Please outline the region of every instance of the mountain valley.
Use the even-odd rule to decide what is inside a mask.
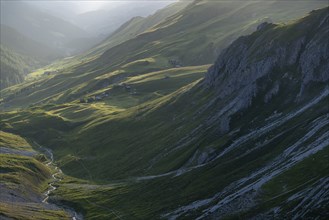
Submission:
[[[0,215],[1,219],[213,219],[327,219],[329,215],[329,62],[329,9],[327,1],[252,1],[213,1],[200,0],[188,2],[180,1],[169,5],[146,17],[133,17],[101,42],[70,57],[42,62],[44,50],[32,50],[38,42],[22,37],[25,47],[13,42],[12,36],[1,42],[1,56],[0,141],[1,173]],[[16,68],[17,76],[3,70],[3,62],[10,68]],[[46,50],[48,56],[58,56],[58,51]],[[16,31],[2,25],[7,34]]]

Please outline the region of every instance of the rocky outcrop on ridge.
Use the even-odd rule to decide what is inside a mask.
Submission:
[[[329,34],[329,17],[328,8],[313,11],[307,16],[302,19],[289,24],[280,25],[278,24],[262,23],[256,32],[248,36],[244,36],[239,38],[220,55],[214,65],[210,67],[206,75],[204,83],[206,87],[215,89],[218,100],[224,100],[228,99],[226,107],[222,111],[221,117],[222,131],[228,131],[230,116],[242,109],[246,108],[251,105],[253,98],[259,95],[260,79],[267,77],[266,83],[272,84],[271,88],[263,98],[264,102],[269,102],[272,97],[279,92],[281,83],[287,78],[294,79],[292,85],[297,87],[298,93],[294,94],[297,101],[307,96],[304,91],[314,83],[328,83],[329,77],[329,42],[327,38]],[[272,80],[273,75],[276,81]]]

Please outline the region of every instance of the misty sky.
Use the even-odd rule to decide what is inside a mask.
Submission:
[[[78,14],[90,11],[93,11],[102,9],[107,10],[115,8],[123,5],[127,5],[132,4],[130,5],[138,4],[140,5],[145,4],[149,4],[149,3],[153,4],[158,3],[160,8],[161,7],[162,7],[178,0],[128,0],[130,1],[114,0],[109,1],[103,0],[91,0],[75,1],[77,0],[69,1],[59,1],[50,0],[46,1],[26,1],[32,4],[36,5],[44,9],[54,11],[62,11],[63,13],[63,10],[67,12]]]
[[[2,19],[1,24],[5,24],[10,26],[26,35],[32,35],[28,30],[27,26],[31,25],[36,26],[45,19],[50,19],[42,17],[49,15],[72,24],[88,33],[87,37],[104,38],[121,26],[123,24],[132,18],[138,16],[146,17],[154,13],[158,10],[168,5],[178,1],[179,0],[5,0],[1,0],[1,11],[6,11],[10,14],[6,15],[9,17],[14,13],[18,13],[16,18],[14,15],[9,19]],[[53,24],[57,24],[58,20],[54,19]],[[28,21],[30,23],[22,25],[23,23]],[[24,12],[22,16],[18,16],[22,14],[20,11]],[[44,14],[37,14],[41,11]],[[27,9],[23,7],[27,5]]]

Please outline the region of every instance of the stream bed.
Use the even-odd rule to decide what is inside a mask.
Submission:
[[[62,174],[62,170],[58,167],[56,165],[54,162],[54,157],[52,151],[49,149],[41,146],[35,142],[34,142],[36,146],[38,146],[40,152],[44,153],[49,160],[51,160],[45,165],[52,169],[55,169],[56,173],[52,174],[52,181],[48,184],[48,188],[46,192],[44,194],[45,198],[42,201],[42,203],[47,204],[55,205],[55,206],[65,210],[65,211],[71,215],[72,220],[83,220],[83,216],[75,211],[71,208],[60,204],[57,204],[53,201],[49,202],[50,194],[57,189],[56,184],[62,180],[60,176]]]

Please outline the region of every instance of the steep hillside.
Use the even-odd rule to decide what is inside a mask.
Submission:
[[[17,53],[23,54],[23,55],[32,57],[39,60],[44,61],[42,62],[53,60],[57,57],[61,56],[60,55],[59,51],[57,51],[52,48],[48,47],[45,45],[37,42],[21,34],[17,31],[16,30],[5,25],[1,25],[0,36],[1,44],[6,47],[9,48]]]
[[[45,45],[48,47],[56,49],[60,51],[62,56],[71,54],[77,51],[80,51],[79,48],[75,48],[74,45],[68,45],[68,42],[75,40],[73,39],[89,38],[94,36],[90,34],[69,22],[57,17],[48,14],[42,11],[35,7],[31,6],[28,2],[18,1],[1,1],[1,24],[8,26],[16,30],[34,41]]]
[[[33,220],[38,219],[42,220],[47,219],[70,219],[70,215],[57,207],[42,202],[44,198],[43,192],[47,190],[47,184],[51,177],[51,170],[45,165],[46,159],[43,155],[37,154],[32,148],[28,142],[19,136],[5,132],[0,131],[0,167],[1,171],[0,176],[0,187],[1,191],[0,198],[0,219],[29,219]]]
[[[327,39],[329,31],[329,7],[312,12],[303,18],[284,24],[263,23],[250,35],[239,38],[223,51],[215,63],[207,72],[203,81],[202,77],[189,81],[188,85],[180,85],[156,98],[146,100],[128,108],[120,107],[113,102],[50,104],[2,114],[1,128],[20,133],[52,148],[59,164],[65,173],[78,178],[92,180],[92,184],[81,184],[64,182],[56,193],[61,199],[82,212],[89,219],[123,218],[128,219],[216,219],[220,218],[237,219],[324,218],[328,217],[328,182],[329,128],[328,105],[329,98],[328,75],[329,43]],[[162,81],[173,78],[165,70],[152,73],[150,79],[147,74],[133,76],[122,84],[112,88],[111,93],[117,95],[138,86],[146,90],[151,87],[158,88]],[[182,67],[169,70],[181,80],[187,70],[191,71],[187,76],[192,76],[194,72],[202,72],[202,67]],[[145,70],[137,64],[152,63],[149,59],[123,65],[126,69],[140,67],[139,72]],[[113,72],[108,75],[99,74],[98,82],[103,83],[102,79],[116,76],[123,72]]]
[[[57,74],[42,78],[34,83],[30,83],[2,92],[5,102],[4,106],[8,108],[15,108],[32,104],[49,103],[58,104],[73,101],[77,101],[83,98],[94,98],[93,95],[109,90],[114,86],[121,83],[129,77],[167,69],[207,64],[212,63],[221,50],[240,35],[248,33],[256,29],[257,25],[267,20],[284,21],[301,16],[308,11],[326,5],[326,1],[302,1],[297,4],[293,1],[247,1],[243,2],[237,1],[198,1],[192,3],[162,22],[131,39],[124,32],[113,39],[114,45],[109,42],[110,48],[100,56],[94,53],[65,60],[51,66],[51,71],[58,71]],[[129,39],[116,46],[120,39]],[[153,17],[161,16],[158,11]],[[106,102],[111,105],[110,101],[105,98]],[[47,93],[42,92],[47,89]],[[22,100],[27,100],[23,104]]]
[[[131,2],[126,2],[122,1],[118,2],[105,3],[100,10],[90,11],[79,15],[75,18],[73,18],[73,22],[79,26],[92,33],[101,34],[106,37],[111,34],[115,31],[124,23],[134,17],[139,16],[146,17],[149,15],[154,13],[155,11],[165,7],[175,1],[152,1],[145,4],[142,2],[135,1]]]
[[[35,41],[23,35],[16,30],[8,26],[1,24],[0,36],[1,44],[1,50],[0,48],[1,56],[1,72],[0,70],[1,78],[1,86],[0,90],[13,85],[18,84],[23,82],[27,74],[40,67],[44,65],[48,64],[55,59],[61,57],[61,52],[53,48],[46,46],[41,43]]]
[[[86,187],[80,194],[88,193],[88,199],[101,198],[98,207],[111,207],[114,213],[110,213],[106,216],[117,215],[121,217],[150,219],[160,215],[164,218],[173,219],[216,219],[224,217],[229,219],[242,218],[270,219],[277,218],[326,218],[328,214],[328,165],[327,160],[329,152],[328,81],[328,59],[329,44],[327,40],[329,19],[328,8],[313,12],[303,19],[286,25],[263,24],[253,35],[240,38],[225,50],[207,74],[205,80],[187,91],[182,90],[178,93],[144,107],[133,116],[118,121],[109,119],[95,127],[93,135],[85,131],[84,136],[92,136],[103,142],[101,152],[106,148],[109,153],[102,163],[110,167],[104,176],[98,170],[102,167],[93,163],[92,156],[97,154],[96,142],[92,142],[93,149],[88,152],[89,158],[77,160],[88,168],[91,176],[95,178],[103,177],[111,179],[124,173],[128,176],[137,176],[138,183],[126,182],[103,189],[95,188],[92,196]],[[73,195],[77,196],[75,202],[82,204],[91,213],[90,206],[81,199],[76,191],[64,190],[60,192],[67,200]],[[68,172],[79,173],[77,168],[67,168]],[[132,173],[137,167],[141,168],[136,174]],[[134,131],[134,136],[128,135]]]
[[[0,65],[0,73],[1,77],[0,82],[0,90],[2,90],[7,87],[23,82],[25,77],[29,72],[35,68],[39,67],[41,65],[40,62],[33,58],[25,55],[19,54],[13,51],[6,47],[1,44],[0,51],[0,59],[1,57]]]
[[[123,42],[133,38],[142,33],[148,29],[159,23],[172,16],[186,7],[190,3],[186,1],[180,1],[180,2],[172,4],[164,8],[159,10],[155,13],[145,18],[140,16],[131,19],[122,25],[116,30],[106,39],[100,44],[91,50],[86,56],[90,55],[90,53],[95,54],[101,54],[107,50]]]
[[[1,43],[6,49],[2,48],[2,82],[1,89],[23,82],[26,74],[37,67],[44,65],[48,62],[63,55],[60,48],[54,49],[58,46],[57,44],[53,47],[48,43],[54,41],[51,39],[47,39],[47,43],[48,47],[23,35],[14,29],[6,25],[1,24]],[[147,18],[143,18],[137,23],[132,22],[131,24],[124,25],[114,34],[100,45],[81,57],[90,56],[95,53],[99,55],[106,50],[133,37],[167,17],[175,13],[189,3],[182,2],[173,5],[159,11],[156,16],[152,15]],[[63,39],[62,46],[59,47],[76,48],[80,51],[87,49],[98,40],[91,38],[82,38],[86,34],[82,34],[69,39]],[[7,14],[11,11],[17,11],[21,10],[25,3],[21,2],[17,3],[7,3],[3,2],[3,8],[6,12],[2,15],[5,19],[1,22],[20,28],[22,27],[17,24],[23,17],[15,18],[16,23],[13,24],[14,20],[8,21]],[[39,16],[43,17],[48,15],[42,13],[28,5],[25,6],[30,9],[19,15],[24,17],[25,21],[31,15],[30,12],[33,11],[32,15],[36,18]],[[51,69],[44,69],[39,73],[50,72],[55,72]],[[29,60],[35,60],[33,64],[30,62],[26,62],[26,56],[30,56]],[[78,59],[77,63],[81,66],[81,58],[73,58]],[[72,33],[65,34],[70,38]],[[29,34],[36,33],[33,31],[29,31]],[[151,8],[144,9],[144,11],[151,10]],[[45,33],[39,33],[44,37],[45,37]],[[48,17],[42,20],[49,20]],[[70,65],[75,62],[70,62]],[[57,71],[58,67],[54,69]]]
[[[104,63],[110,62],[112,65],[117,59],[129,61],[148,57],[152,54],[158,54],[161,50],[161,55],[169,59],[174,59],[181,65],[198,65],[213,62],[218,55],[219,51],[230,43],[239,36],[254,31],[256,26],[264,20],[269,20],[281,22],[298,17],[317,7],[326,6],[326,3],[322,1],[312,2],[304,2],[297,6],[294,2],[272,1],[245,2],[235,1],[195,1],[176,14],[147,32],[140,35],[135,38],[120,45],[104,53],[101,59]],[[126,51],[130,51],[129,57],[126,56]],[[290,12],[289,8],[293,9]],[[189,53],[184,52],[189,50]]]

